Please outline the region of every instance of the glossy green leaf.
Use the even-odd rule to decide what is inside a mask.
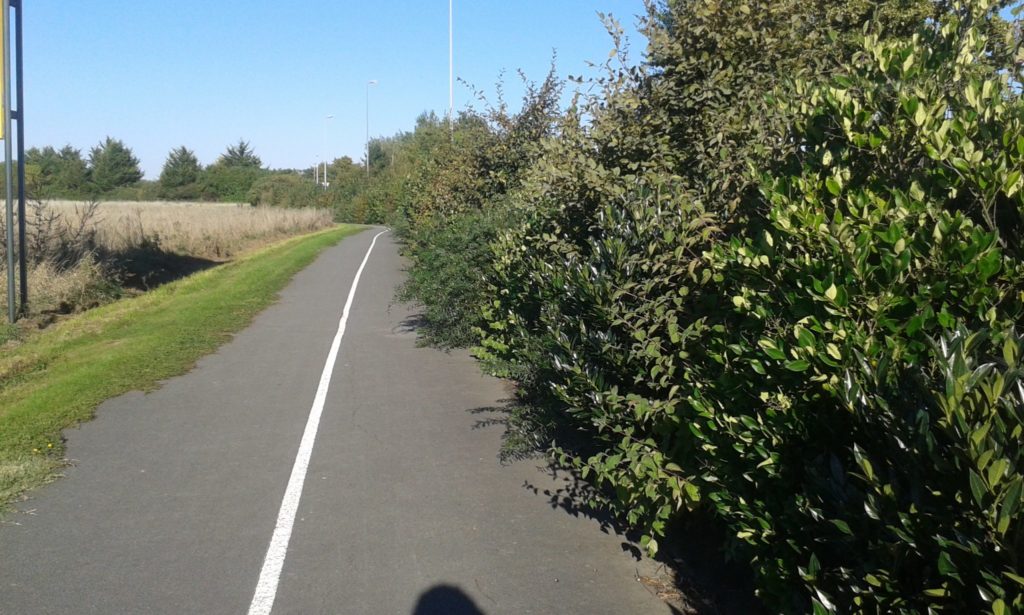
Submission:
[[[796,360],[792,361],[785,362],[786,369],[796,372],[801,372],[805,371],[810,367],[810,363],[805,360]]]
[[[836,179],[832,177],[828,177],[825,181],[827,189],[834,196],[839,196],[842,190],[841,185]]]
[[[973,497],[978,506],[982,506],[987,489],[982,478],[974,470],[970,470],[969,475],[969,483]]]

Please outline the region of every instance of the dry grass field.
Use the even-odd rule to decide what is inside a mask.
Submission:
[[[255,207],[244,204],[189,202],[104,202],[36,201],[28,206],[26,243],[29,251],[30,316],[45,323],[45,315],[80,311],[103,303],[124,293],[148,288],[231,259],[240,254],[288,237],[333,226],[331,214],[326,210]],[[0,310],[6,313],[6,293],[0,293]],[[5,263],[0,263],[0,276],[6,279]]]
[[[181,255],[222,260],[281,238],[325,228],[333,224],[330,212],[320,209],[286,209],[233,204],[198,202],[102,202],[95,209],[92,221],[96,230],[95,241],[99,248],[115,252],[125,252],[153,242],[161,250]],[[85,204],[65,201],[47,201],[45,205],[73,225],[80,225],[86,209]]]

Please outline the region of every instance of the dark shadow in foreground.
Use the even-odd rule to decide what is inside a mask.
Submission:
[[[477,606],[471,598],[458,588],[450,585],[437,585],[422,593],[411,615],[486,615],[483,611]]]
[[[148,242],[145,245],[122,252],[106,255],[106,260],[120,273],[123,285],[127,288],[143,291],[147,291],[167,283],[222,264],[218,261],[168,252]]]
[[[426,318],[421,314],[413,314],[402,320],[402,322],[392,329],[392,333],[401,335],[410,334],[418,334],[420,330],[426,326]],[[422,340],[417,339],[418,343]]]
[[[726,533],[714,520],[696,512],[684,516],[669,525],[656,561],[660,564],[658,571],[647,576],[637,571],[636,580],[648,590],[667,602],[672,612],[701,615],[756,615],[767,612],[754,595],[752,574],[748,566],[727,559],[724,552]],[[527,481],[523,488],[547,500],[547,504],[570,515],[594,520],[604,533],[621,537],[621,549],[639,562],[644,556],[639,546],[640,535],[628,528],[605,509],[592,505],[611,493],[603,493],[581,477],[578,471],[555,467],[540,451],[549,439],[538,440],[531,456],[523,445],[530,443],[517,434],[516,423],[518,400],[501,400],[504,406],[469,409],[469,413],[479,416],[474,429],[504,428],[505,446],[519,444],[518,451],[502,451],[501,461],[506,463],[530,458],[537,463],[538,472],[547,474],[552,481],[538,480],[543,486]],[[563,432],[551,436],[567,451],[585,458],[594,452],[591,443],[576,434]]]

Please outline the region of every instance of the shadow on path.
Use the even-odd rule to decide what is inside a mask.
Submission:
[[[669,526],[656,561],[658,570],[645,576],[638,571],[636,580],[668,603],[674,613],[705,615],[757,615],[766,612],[754,595],[751,571],[742,562],[728,561],[725,555],[726,533],[711,519],[694,512]],[[526,480],[522,487],[537,496],[545,497],[551,509],[559,509],[577,518],[586,518],[596,522],[602,532],[622,538],[620,548],[639,563],[645,558],[639,546],[640,534],[631,530],[606,510],[596,505],[604,495],[590,483],[582,479],[578,471],[559,468],[538,453],[531,456],[520,452],[511,456],[504,451],[498,455],[503,463],[532,457],[538,472],[547,475],[551,480],[537,480],[543,487]],[[479,417],[473,429],[505,428],[503,438],[506,443],[510,440],[510,417],[514,416],[517,400],[500,400],[505,406],[469,409],[469,413]],[[566,447],[573,450],[573,442]]]
[[[410,334],[417,334],[422,328],[426,326],[426,318],[421,314],[414,314],[402,320],[392,331],[395,334],[403,335]]]
[[[471,598],[458,588],[450,585],[438,585],[431,588],[420,596],[411,615],[486,615],[483,611],[477,606]]]

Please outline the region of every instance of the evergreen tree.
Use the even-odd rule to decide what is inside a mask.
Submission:
[[[43,148],[31,148],[26,151],[25,158],[32,180],[27,186],[33,195],[44,198],[61,197],[77,197],[88,180],[88,169],[80,150],[67,145],[58,150],[49,145]]]
[[[195,183],[199,177],[201,169],[198,160],[193,152],[184,146],[171,150],[163,167],[159,180],[162,189],[173,189]]]
[[[141,180],[142,176],[138,159],[134,157],[130,148],[126,147],[122,141],[109,137],[90,150],[89,163],[92,183],[99,192],[106,192],[118,187],[131,185]]]
[[[228,146],[226,151],[218,159],[217,164],[227,167],[245,167],[258,169],[262,167],[262,161],[254,152],[248,141],[241,139],[237,144]]]
[[[54,178],[56,189],[62,194],[70,196],[78,196],[89,181],[89,172],[87,164],[80,150],[69,145],[65,145],[58,153],[58,167]]]

